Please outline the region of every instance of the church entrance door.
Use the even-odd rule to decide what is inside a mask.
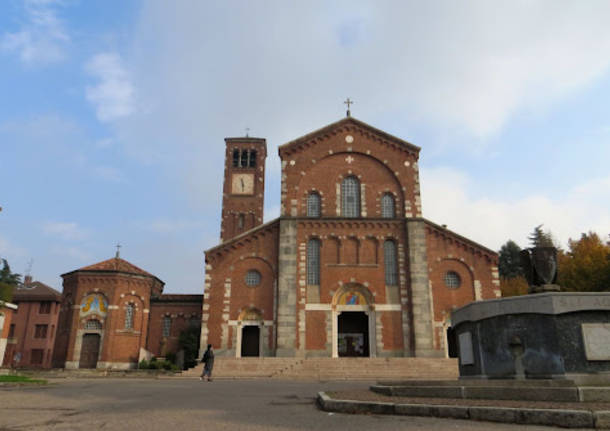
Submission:
[[[82,341],[79,368],[96,368],[98,359],[100,344],[100,338],[101,338],[99,334],[84,334]]]
[[[342,312],[338,317],[338,355],[341,357],[369,357],[369,348],[368,317],[365,312]]]
[[[257,326],[244,326],[242,329],[242,334],[241,357],[259,357],[259,351],[260,328]]]

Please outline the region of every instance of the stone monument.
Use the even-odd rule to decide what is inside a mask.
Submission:
[[[557,251],[552,247],[536,247],[522,251],[521,255],[523,268],[530,287],[528,295],[473,302],[452,312],[452,324],[459,348],[459,365],[460,379],[569,379],[578,384],[599,384],[610,383],[610,292],[591,293],[585,292],[562,292],[557,283]]]

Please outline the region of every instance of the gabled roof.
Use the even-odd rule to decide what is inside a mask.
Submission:
[[[64,276],[76,272],[117,272],[144,276],[157,279],[159,281],[164,284],[159,278],[119,257],[115,257],[110,259],[72,271],[61,275]]]
[[[349,116],[321,128],[284,144],[278,147],[280,155],[283,152],[291,149],[306,141],[310,140],[316,136],[321,135],[343,125],[351,124],[365,129],[374,134],[394,143],[404,147],[408,150],[419,153],[421,148],[413,144],[374,127],[353,117]]]
[[[206,250],[204,250],[204,253],[207,254],[217,250],[223,247],[229,246],[234,243],[244,239],[250,236],[255,234],[260,231],[273,226],[274,224],[279,223],[280,218],[276,218],[268,222],[257,226],[240,234]]]
[[[32,302],[37,301],[54,301],[61,302],[61,293],[47,285],[38,281],[34,281],[24,285],[19,286],[13,290],[13,297],[12,301],[16,303],[28,301]]]

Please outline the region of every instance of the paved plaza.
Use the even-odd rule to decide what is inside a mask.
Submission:
[[[523,426],[431,418],[333,414],[318,410],[314,401],[317,392],[366,388],[371,382],[313,382],[270,380],[218,380],[210,383],[189,379],[103,379],[57,379],[45,387],[0,388],[0,431],[17,430],[96,430],[100,429],[117,430],[295,430],[443,430],[556,430],[557,428]]]

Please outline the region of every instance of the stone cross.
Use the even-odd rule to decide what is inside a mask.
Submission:
[[[118,258],[120,257],[120,248],[123,247],[119,244],[121,243],[117,243],[116,247],[117,249],[115,257]]]

